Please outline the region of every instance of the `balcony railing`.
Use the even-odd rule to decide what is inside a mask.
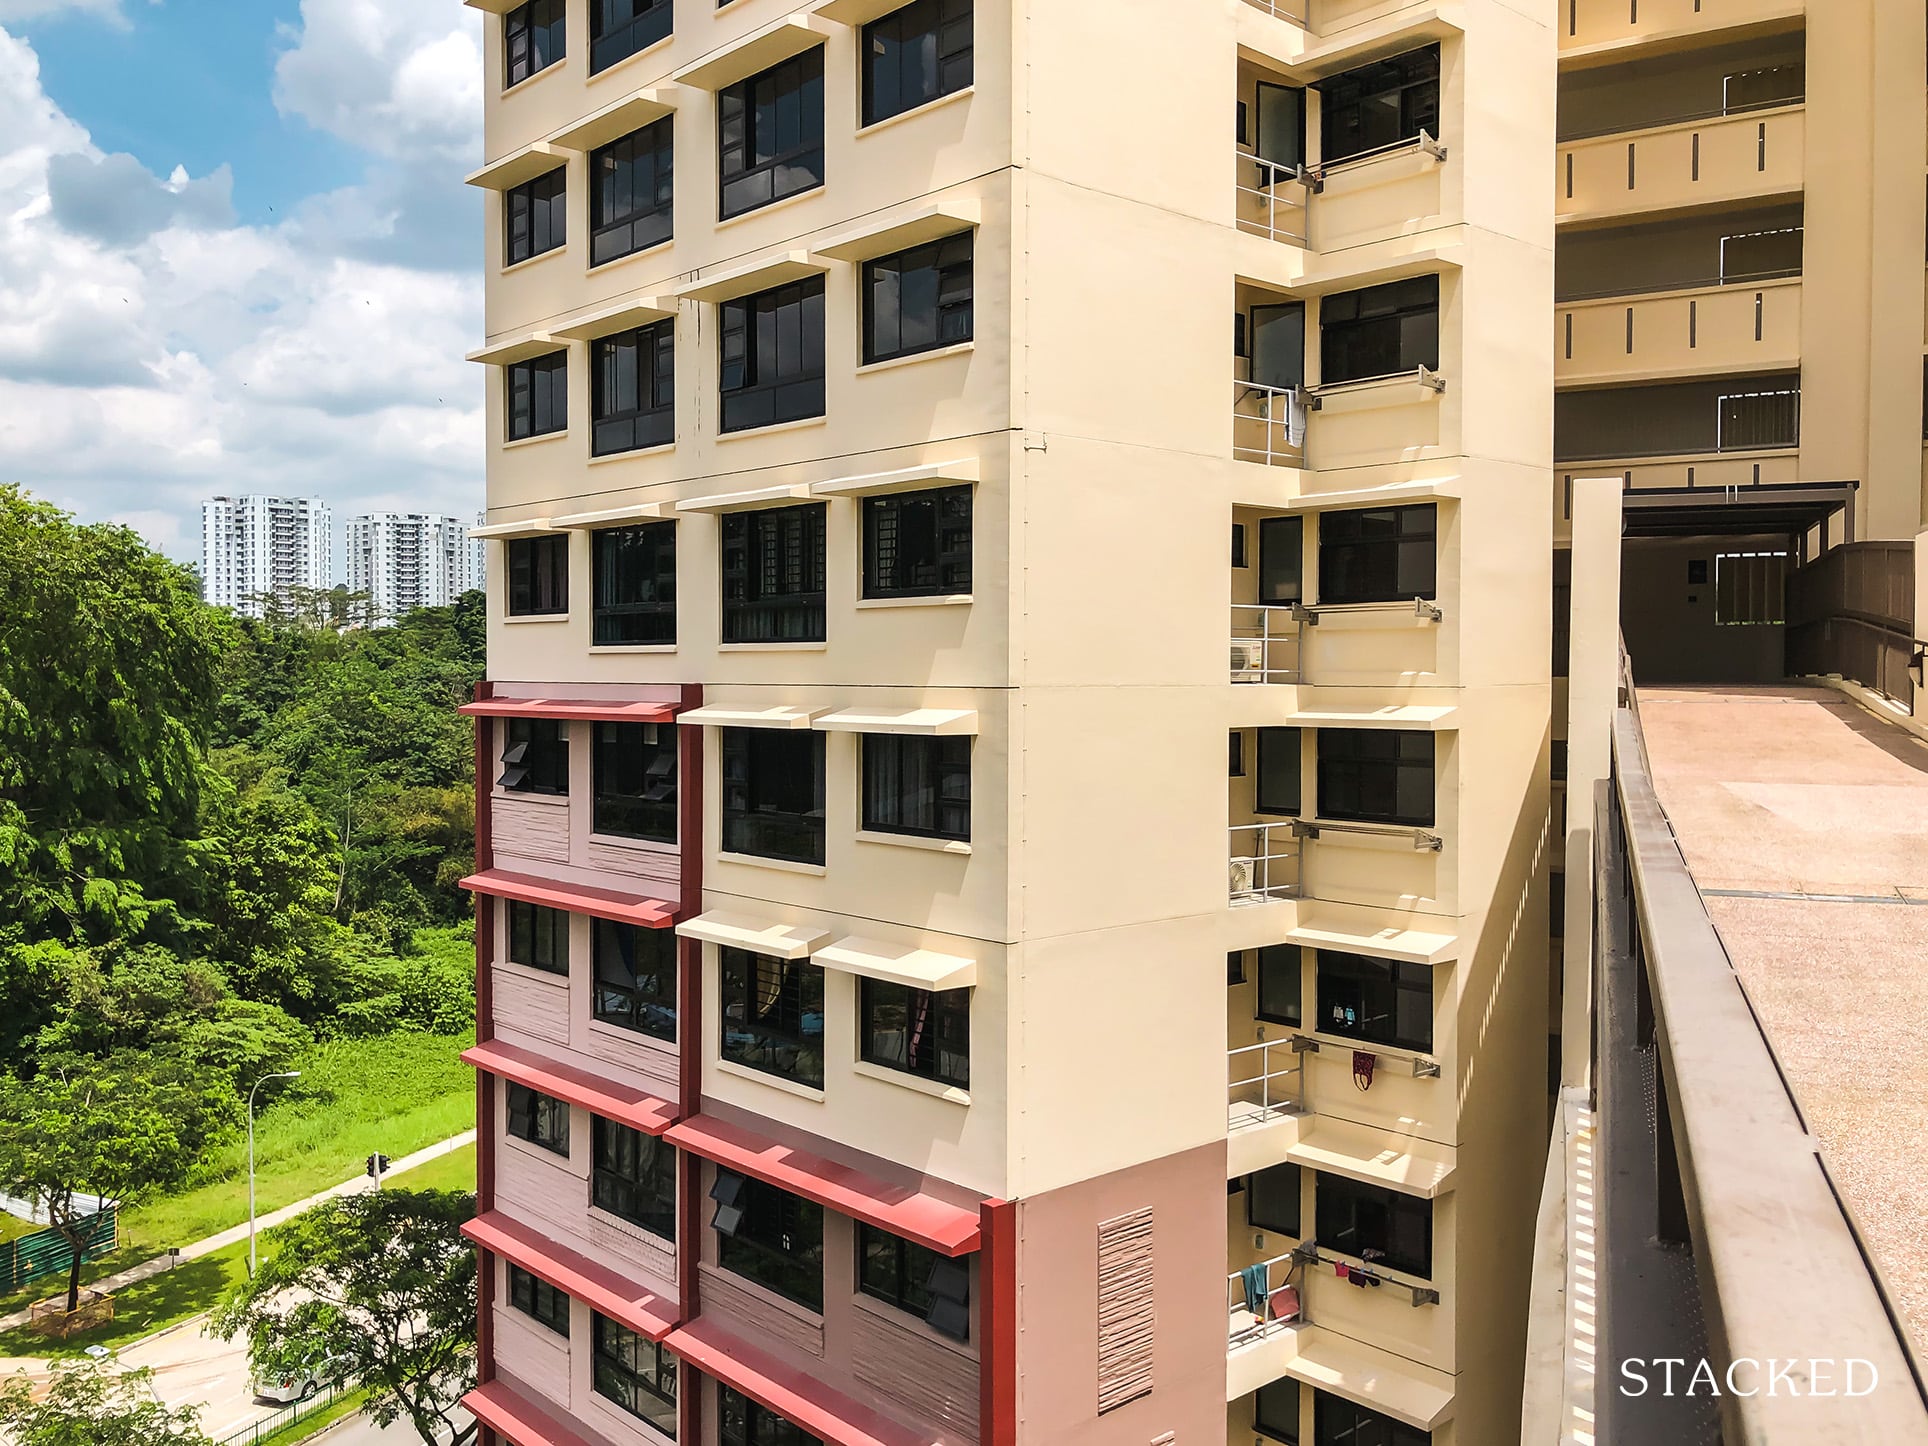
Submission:
[[[1305,1071],[1299,1037],[1293,1035],[1228,1050],[1228,1108],[1231,1127],[1242,1128],[1306,1112]]]
[[[1288,167],[1239,150],[1236,155],[1237,225],[1243,231],[1301,247],[1309,245],[1309,201],[1312,175],[1305,167]]]
[[[1228,1350],[1294,1328],[1304,1321],[1300,1296],[1305,1263],[1297,1250],[1255,1264],[1248,1269],[1227,1274]]]
[[[1233,604],[1230,649],[1231,682],[1289,684],[1301,681],[1301,647],[1299,610],[1291,605]]]
[[[1300,892],[1300,850],[1293,822],[1234,825],[1230,829],[1229,897],[1233,904],[1265,902],[1295,898]]]
[[[1281,466],[1302,467],[1305,462],[1305,441],[1312,396],[1304,387],[1280,388],[1234,378],[1234,457],[1241,460]]]

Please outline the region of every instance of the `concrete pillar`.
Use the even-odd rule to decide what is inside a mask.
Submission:
[[[1565,934],[1563,942],[1562,1087],[1584,1087],[1590,1083],[1594,805],[1597,787],[1611,776],[1611,732],[1619,687],[1622,518],[1622,479],[1618,477],[1575,478],[1573,483],[1567,785]]]

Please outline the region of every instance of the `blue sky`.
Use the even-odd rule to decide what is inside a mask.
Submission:
[[[342,514],[390,505],[472,514],[481,504],[481,374],[460,359],[481,335],[479,197],[459,179],[480,160],[480,14],[455,0],[0,0],[0,481],[16,481],[89,519],[123,520],[178,557],[197,556],[200,500],[218,492],[255,491],[324,496]]]

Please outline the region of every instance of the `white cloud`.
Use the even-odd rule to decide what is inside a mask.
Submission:
[[[399,500],[467,515],[481,506],[481,374],[460,359],[481,332],[478,208],[460,179],[480,147],[478,15],[455,0],[306,0],[274,70],[276,101],[284,113],[362,146],[370,159],[359,184],[310,198],[276,226],[235,224],[229,170],[155,177],[130,156],[103,153],[42,91],[32,46],[0,28],[0,480],[16,480],[86,517],[124,520],[178,556],[197,548],[199,500],[221,490],[269,490],[324,495],[342,514]],[[0,0],[0,16],[17,13],[44,0]]]
[[[89,16],[122,25],[127,24],[121,0],[0,0],[0,24],[73,16]]]

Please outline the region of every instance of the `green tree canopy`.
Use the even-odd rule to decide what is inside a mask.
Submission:
[[[0,1383],[0,1426],[17,1446],[215,1446],[200,1427],[195,1409],[170,1410],[153,1395],[152,1371],[111,1372],[94,1361],[57,1364],[43,1400],[38,1400],[24,1373]]]

